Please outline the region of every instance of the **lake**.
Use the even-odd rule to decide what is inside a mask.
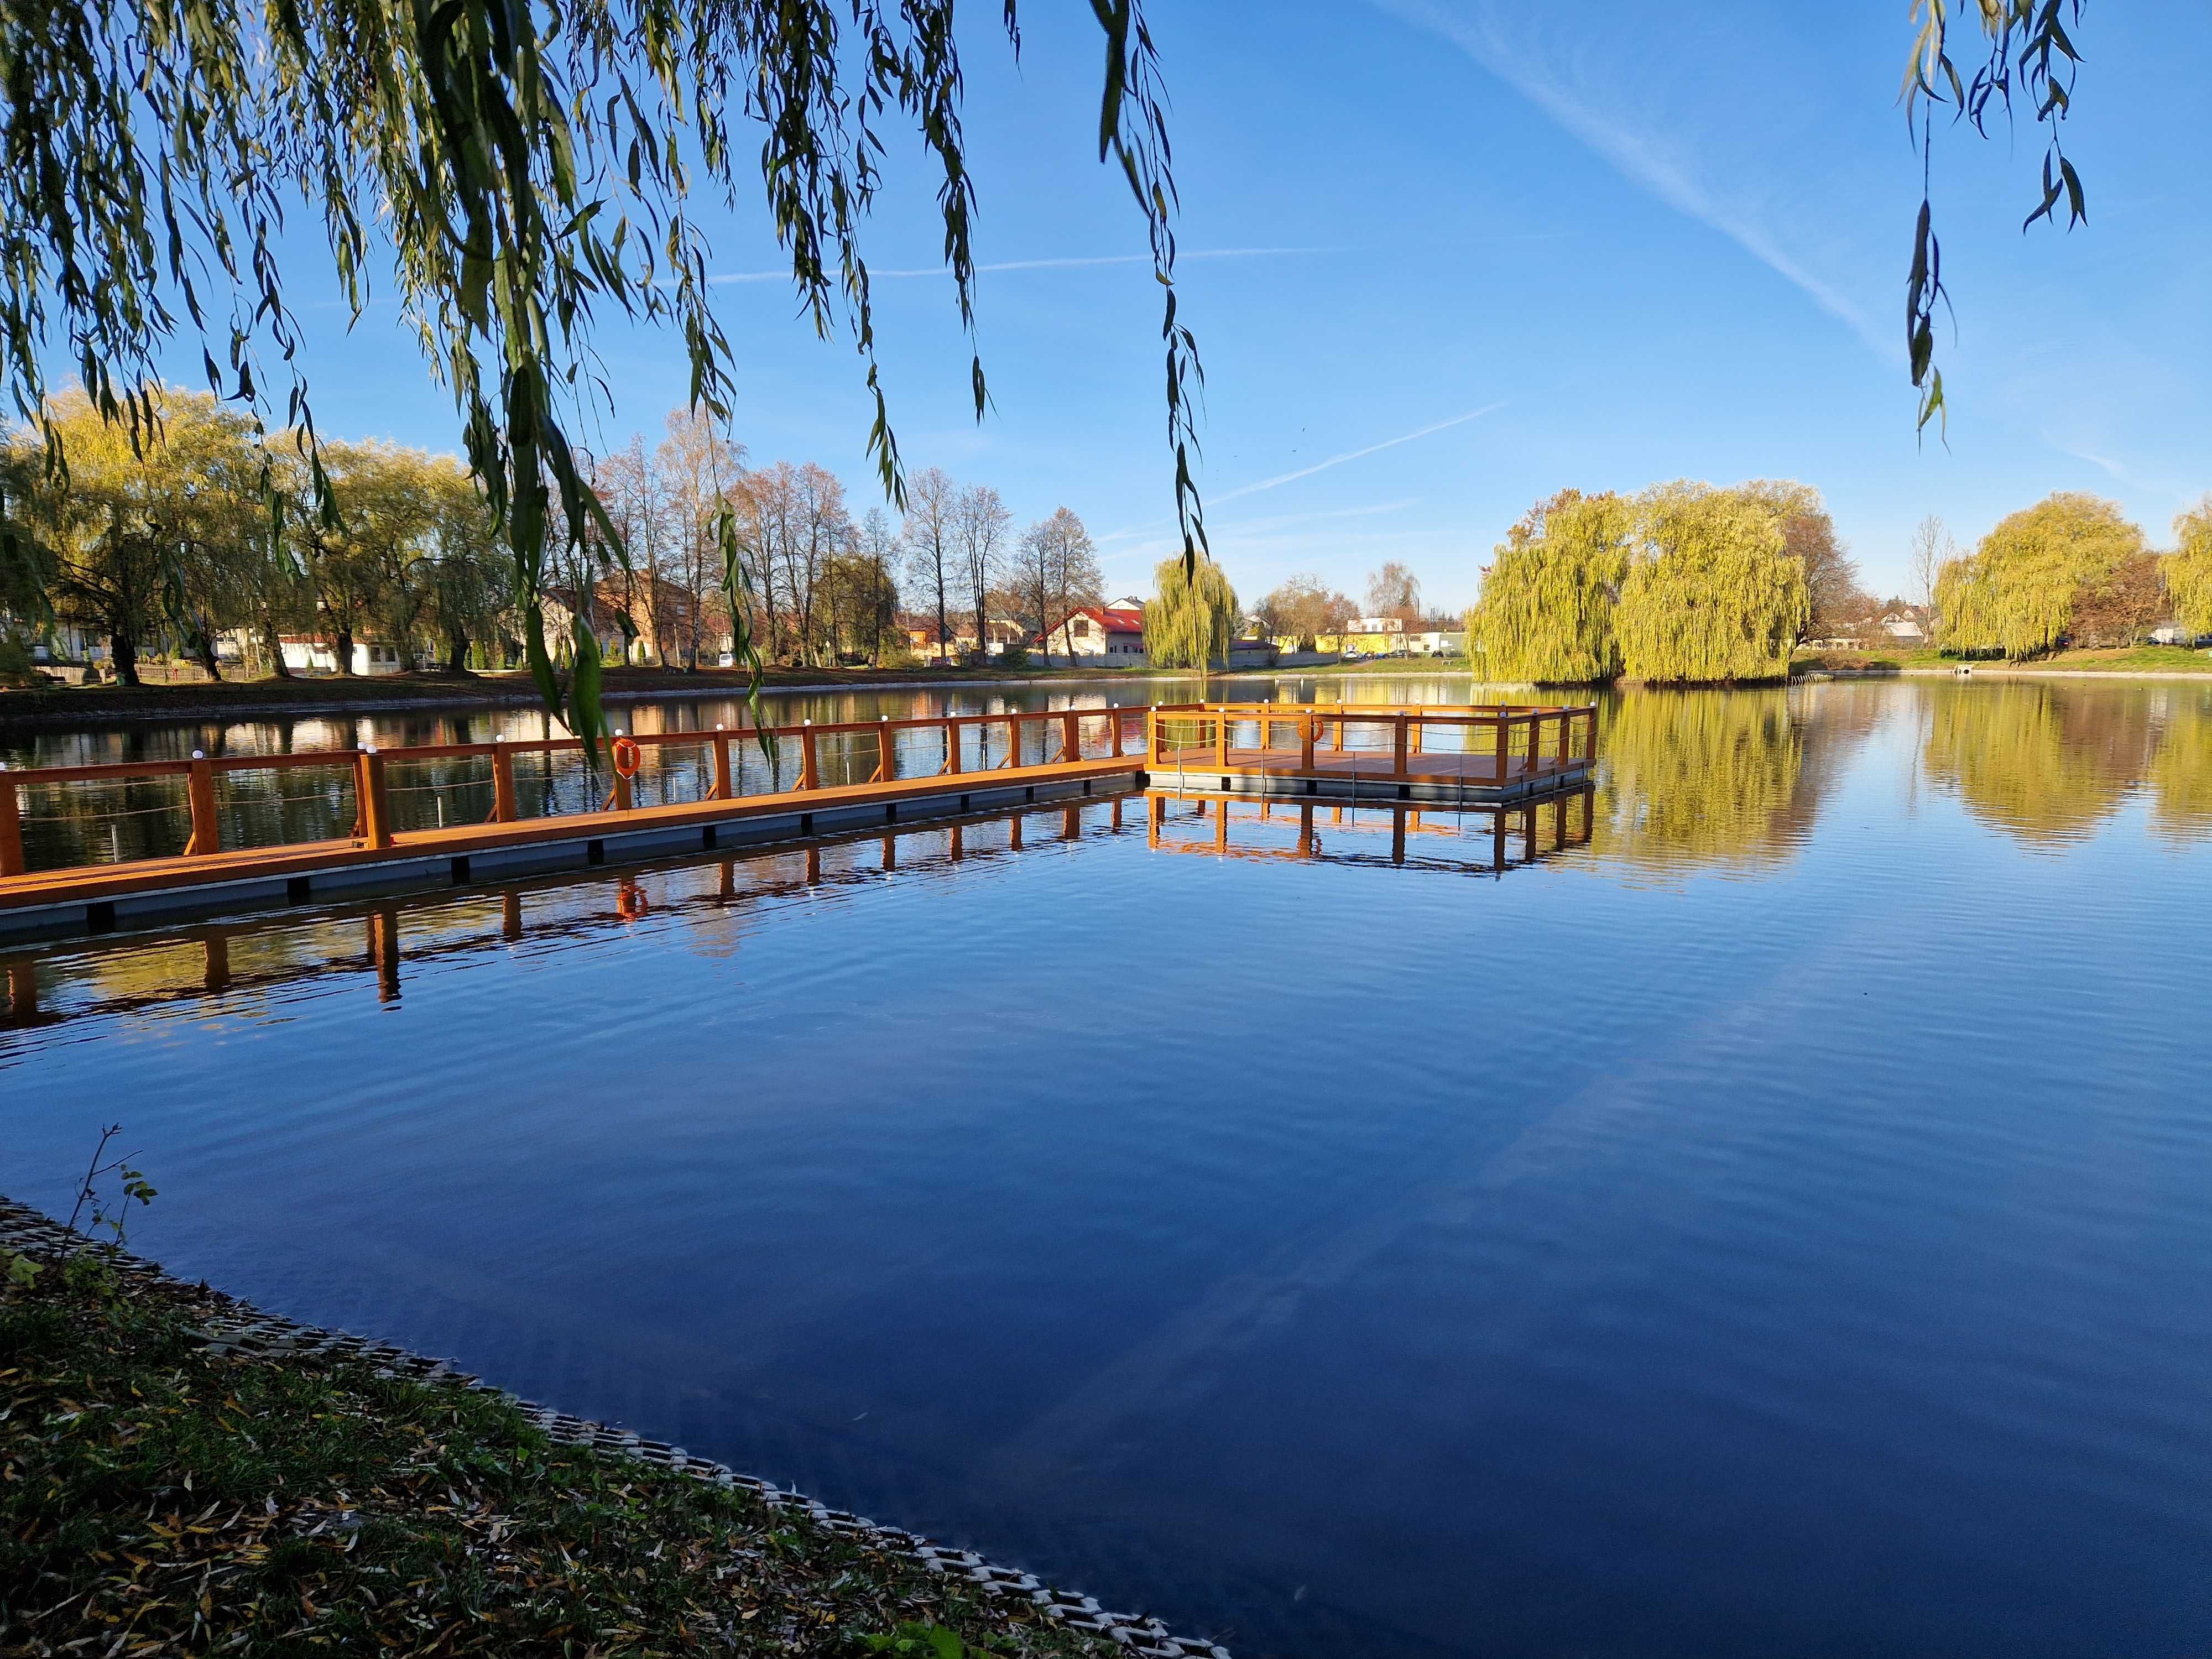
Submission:
[[[100,1123],[118,1120],[160,1192],[133,1245],[274,1310],[450,1355],[504,1385],[1019,1565],[1256,1656],[2197,1655],[2212,1649],[2212,1097],[2203,1053],[2212,969],[2200,938],[2212,876],[2212,684],[1908,680],[1605,697],[1591,835],[1492,871],[1486,817],[1238,811],[1131,797],[731,859],[702,859],[12,951],[0,1050],[0,1191],[61,1212]],[[42,736],[9,757],[49,761],[350,741],[355,724]],[[927,713],[944,693],[781,700],[793,719]],[[1328,683],[1326,696],[1464,700],[1465,680]],[[421,717],[361,723],[385,744],[455,734]],[[706,726],[736,714],[671,703],[635,719]],[[1146,696],[1037,688],[1033,708]],[[1239,694],[1316,696],[1293,679]]]

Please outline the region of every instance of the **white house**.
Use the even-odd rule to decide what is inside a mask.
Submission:
[[[1079,607],[1034,642],[1042,661],[1056,665],[1140,665],[1146,661],[1142,600],[1127,598],[1101,605]]]
[[[278,644],[286,667],[293,672],[332,674],[338,671],[335,642],[314,636],[281,635]],[[384,641],[356,638],[353,646],[351,673],[363,677],[393,674],[402,672],[398,648]]]
[[[1908,606],[1883,613],[1878,620],[1878,626],[1889,639],[1901,645],[1919,646],[1926,644],[1929,639],[1926,613],[1917,607]]]

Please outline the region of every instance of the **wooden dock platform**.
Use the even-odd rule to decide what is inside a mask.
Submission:
[[[783,727],[766,735],[778,754],[795,758],[797,787],[745,795],[738,786],[745,745],[763,745],[763,733],[744,728],[621,736],[593,787],[611,786],[599,810],[526,817],[518,812],[517,758],[582,751],[574,738],[234,756],[0,772],[0,939],[108,931],[254,907],[480,881],[507,875],[769,842],[1142,787],[1148,781],[1234,793],[1467,805],[1502,804],[1585,783],[1595,753],[1594,708],[1394,707],[1204,704],[1026,711]],[[95,785],[163,780],[182,787],[191,829],[182,853],[36,869],[27,868],[23,800],[66,800]],[[349,782],[356,816],[349,836],[310,841],[227,847],[221,783],[239,772],[321,770],[327,788]],[[434,761],[458,764],[493,801],[484,822],[404,827],[395,823],[391,770]],[[637,773],[645,753],[689,747],[713,782],[694,799],[639,802]],[[872,767],[864,781],[823,784],[824,756],[832,752],[850,774]]]
[[[1595,761],[1595,707],[1583,706],[1408,706],[1221,704],[1156,709],[1148,721],[1147,773],[1154,782],[1239,793],[1489,805],[1585,783]]]

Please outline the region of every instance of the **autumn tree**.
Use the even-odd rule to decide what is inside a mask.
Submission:
[[[1793,480],[1753,480],[1737,488],[1774,515],[1782,531],[1785,552],[1803,567],[1808,601],[1808,618],[1795,643],[1844,634],[1866,621],[1875,602],[1860,587],[1858,568],[1838,535],[1819,490]]]
[[[2208,495],[2195,507],[2177,516],[2172,524],[2178,546],[2165,560],[2165,580],[2175,617],[2194,638],[2212,633],[2212,495]]]
[[[245,599],[234,578],[245,544],[269,534],[265,518],[257,513],[258,465],[249,421],[208,395],[161,387],[152,395],[156,420],[135,448],[126,430],[103,419],[93,399],[77,389],[62,392],[40,411],[48,430],[75,451],[67,477],[57,477],[36,460],[37,437],[20,432],[9,440],[13,469],[30,483],[21,510],[47,559],[54,606],[64,617],[107,639],[113,671],[121,684],[137,684],[139,653],[162,635],[175,637],[217,678],[215,636],[233,622]]]
[[[1941,621],[1936,641],[1947,650],[1999,653],[2014,660],[2055,649],[2073,629],[2077,605],[2085,592],[2105,585],[2123,563],[2143,550],[2143,533],[2111,501],[2082,493],[2057,492],[2034,506],[2007,516],[1984,537],[1972,556],[1953,560],[1938,574],[1936,604]]]
[[[1765,501],[1746,492],[1685,481],[1652,487],[1637,499],[1638,546],[1622,586],[1616,622],[1623,672],[1634,679],[1701,683],[1784,678],[1808,611],[1803,565],[1789,553],[1781,525]]]
[[[1509,532],[1485,575],[1480,598],[1466,618],[1471,658],[1478,655],[1486,678],[1548,684],[1609,681],[1621,672],[1621,657],[1614,630],[1614,614],[1636,540],[1636,504],[1610,492],[1588,496],[1571,488],[1535,504]]]
[[[1200,556],[1194,567],[1178,557],[1163,562],[1156,569],[1156,594],[1144,607],[1144,628],[1147,656],[1152,666],[1206,670],[1216,659],[1224,664],[1239,617],[1236,595],[1224,574],[1211,558]]]
[[[2070,631],[2073,642],[2086,647],[2126,647],[2141,641],[2168,612],[2164,557],[2145,549],[2121,558],[2102,579],[2086,584],[2076,599]]]
[[[1260,602],[1256,613],[1272,637],[1292,639],[1296,650],[1316,650],[1321,635],[1342,634],[1358,613],[1349,598],[1326,584],[1317,574],[1309,573],[1291,576],[1267,593]]]

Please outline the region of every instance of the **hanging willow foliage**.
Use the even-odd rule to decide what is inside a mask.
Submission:
[[[1224,574],[1210,557],[1200,556],[1194,563],[1179,557],[1163,562],[1156,570],[1157,596],[1144,605],[1145,647],[1152,666],[1204,669],[1217,660],[1224,665],[1238,613],[1237,598]]]
[[[1681,482],[1652,488],[1638,499],[1639,545],[1623,586],[1615,623],[1623,670],[1631,678],[1659,682],[1702,683],[1780,678],[1787,676],[1791,649],[1807,618],[1808,601],[1803,566],[1787,554],[1782,524],[1767,503],[1747,493]]]
[[[1496,681],[1584,684],[1609,680],[1620,672],[1620,658],[1613,634],[1613,611],[1628,568],[1634,532],[1634,504],[1610,492],[1589,497],[1571,489],[1537,504],[1512,528],[1484,576],[1479,604],[1467,616],[1469,641],[1485,677]]]
[[[2162,561],[2165,581],[2175,618],[2195,636],[2212,633],[2212,495],[2208,495],[2197,507],[2177,516],[2173,522],[2177,549]]]
[[[2057,647],[2068,634],[2081,593],[2105,583],[2122,563],[2143,550],[2143,532],[2126,519],[2116,503],[2085,494],[2058,491],[2033,507],[2007,516],[1984,538],[1972,555],[1947,563],[1939,574],[1936,598],[1938,646],[1958,653],[2000,652],[2012,660],[2039,654]]]
[[[708,246],[690,205],[695,188],[733,206],[747,134],[755,132],[767,205],[807,317],[824,337],[842,325],[854,342],[874,408],[868,442],[890,496],[902,495],[900,461],[878,371],[869,280],[859,234],[880,185],[886,116],[911,125],[936,164],[945,255],[963,325],[973,321],[972,181],[965,160],[951,0],[8,0],[0,19],[0,328],[7,389],[20,418],[46,429],[52,466],[67,466],[49,423],[41,355],[58,338],[100,413],[143,443],[157,416],[155,362],[181,331],[198,334],[210,390],[261,413],[270,392],[264,353],[283,362],[283,427],[301,434],[315,514],[332,524],[342,509],[319,459],[298,325],[279,267],[287,209],[319,217],[354,319],[364,314],[374,267],[387,267],[408,327],[456,398],[468,459],[514,556],[514,597],[541,694],[589,742],[600,732],[597,640],[580,618],[565,688],[547,653],[541,605],[551,537],[621,546],[569,435],[581,416],[611,402],[590,343],[599,311],[670,327],[684,342],[692,406],[726,426],[733,404],[733,353],[711,307]],[[1106,44],[1098,154],[1120,167],[1145,217],[1164,305],[1169,429],[1187,562],[1205,545],[1190,465],[1200,365],[1175,307],[1175,192],[1157,56],[1138,0],[1091,0]],[[729,558],[732,617],[743,629],[742,561]],[[980,358],[970,376],[979,419],[988,399]],[[1015,0],[1005,0],[1005,27],[1018,52]]]

